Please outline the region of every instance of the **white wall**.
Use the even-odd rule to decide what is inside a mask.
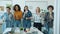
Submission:
[[[54,0],[12,0],[12,3],[13,5],[18,4],[21,6],[22,10],[23,11],[26,1],[47,1],[48,3],[46,4],[51,5],[55,6],[54,5]]]
[[[48,5],[54,5],[54,1],[56,0],[24,0],[27,1],[48,1]]]
[[[54,5],[54,0],[8,0],[11,1],[14,7],[15,4],[19,4],[20,5],[22,10],[23,10],[25,5],[25,1],[47,1],[48,3],[48,5]],[[1,1],[5,1],[4,0],[0,0],[0,2],[1,3]],[[10,3],[9,1],[8,3]],[[4,3],[3,4],[4,6]],[[7,0],[6,0],[6,1],[7,1]],[[0,5],[1,5],[1,4],[0,4]]]
[[[60,25],[60,1],[59,3],[60,0],[55,0],[55,5],[54,16],[54,34],[60,34],[60,27],[59,29]]]
[[[60,0],[56,0],[57,2],[57,9],[58,7],[57,11],[58,9],[57,14],[57,34],[60,34]]]
[[[47,8],[48,2],[46,1],[25,1],[25,6],[26,4],[29,8],[29,9],[32,13],[36,13],[36,7],[41,7],[39,8],[43,10],[47,10]],[[41,10],[41,12],[42,12],[42,11]]]
[[[58,0],[57,3],[57,9],[58,7],[57,11],[58,9],[57,14],[57,34],[60,34],[60,29],[59,31],[60,27],[59,29],[60,25],[60,1],[59,3],[60,0]]]
[[[53,5],[54,7],[55,0],[46,0],[48,1],[48,5]]]
[[[59,34],[60,34],[60,4],[59,4]],[[59,0],[60,1],[60,0]],[[60,3],[60,2],[59,2]]]

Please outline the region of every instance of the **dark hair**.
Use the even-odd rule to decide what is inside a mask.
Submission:
[[[54,7],[51,5],[50,5],[47,7],[48,11],[51,6],[52,10],[54,10]]]
[[[5,7],[7,8],[11,10],[11,8],[9,7]]]
[[[27,7],[29,6],[25,6],[24,9],[24,13],[25,11],[25,7],[29,8]]]
[[[20,12],[21,8],[17,3],[15,6],[14,4],[13,10],[16,11],[15,7],[17,6],[18,8],[18,12],[19,10]]]

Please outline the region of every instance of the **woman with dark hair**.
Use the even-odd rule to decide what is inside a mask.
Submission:
[[[51,5],[50,5],[47,7],[48,11],[45,16],[45,21],[47,26],[44,26],[47,28],[48,32],[47,34],[53,34],[53,27],[54,15],[54,11],[53,13],[54,7]]]
[[[20,27],[21,23],[22,16],[22,12],[20,6],[17,4],[16,4],[13,9],[14,9],[15,12],[14,13],[15,25],[16,27]]]
[[[17,3],[13,8],[14,11],[18,11],[16,10],[20,11],[21,9],[21,8]],[[17,8],[16,9],[16,7],[17,7]]]
[[[28,6],[25,6],[24,9],[23,19],[23,23],[24,31],[26,32],[30,31],[31,24],[31,20],[32,14],[30,10],[29,11]]]

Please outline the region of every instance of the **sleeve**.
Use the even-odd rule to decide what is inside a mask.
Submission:
[[[44,21],[47,21],[47,13],[45,13]]]
[[[13,15],[14,19],[16,18],[15,13],[15,11]]]
[[[54,11],[52,15],[53,17],[53,19],[52,19],[54,22]]]
[[[28,17],[32,17],[32,14],[29,10]]]
[[[1,17],[1,20],[4,16],[3,14]]]
[[[3,18],[6,14],[5,12],[1,17],[2,20]]]
[[[6,18],[6,13],[4,13],[1,17],[2,20],[4,21],[8,20]]]
[[[54,17],[54,11],[53,13],[53,19]]]
[[[33,17],[32,15],[33,18],[33,22],[35,19],[35,14],[33,14]]]
[[[11,19],[12,21],[14,17],[12,13],[11,15]]]
[[[21,10],[21,16],[20,14],[21,17],[19,18],[23,18],[23,14]]]
[[[45,15],[45,20],[43,21],[48,22],[50,21],[49,15],[49,12],[48,11]]]
[[[12,16],[11,20],[14,25],[15,20],[14,17],[14,16],[15,15],[11,14],[12,15],[11,18]]]

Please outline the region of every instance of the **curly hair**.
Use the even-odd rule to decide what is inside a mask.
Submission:
[[[50,5],[47,7],[48,11],[51,6],[52,10],[54,10],[54,7],[51,5]]]
[[[17,3],[15,6],[14,4],[13,10],[16,11],[15,7],[17,6],[18,8],[18,12],[19,10],[20,12],[21,8]]]

